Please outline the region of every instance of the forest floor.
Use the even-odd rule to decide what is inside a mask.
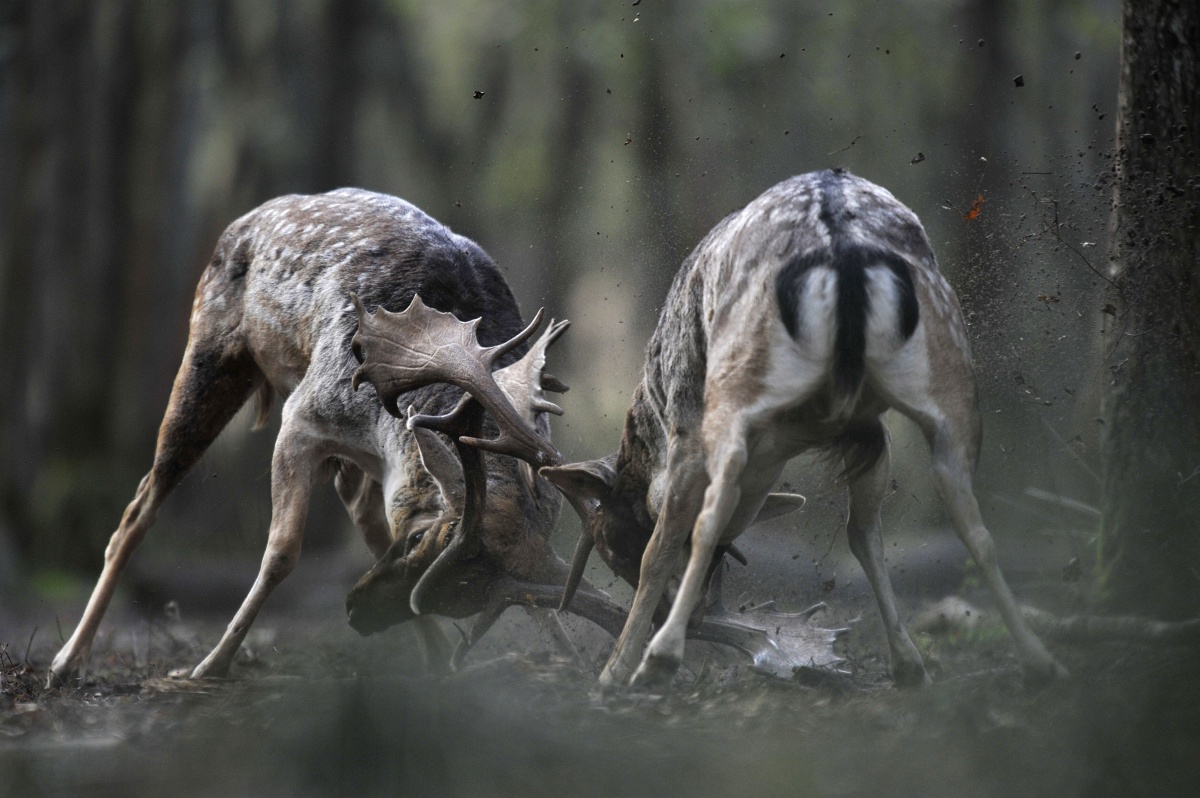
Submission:
[[[604,637],[583,622],[574,623],[587,666],[553,652],[519,610],[512,610],[459,673],[436,676],[423,673],[407,630],[359,639],[331,612],[326,620],[267,615],[254,627],[229,680],[195,682],[166,679],[168,671],[197,663],[221,631],[217,622],[117,615],[97,645],[85,680],[65,687],[45,688],[45,668],[59,643],[43,634],[6,644],[0,652],[0,796],[279,795],[599,796],[650,795],[1194,796],[1200,781],[1200,684],[1194,651],[1108,645],[1054,649],[1073,677],[1035,693],[1024,690],[1012,649],[1001,629],[921,638],[935,683],[922,690],[896,690],[887,676],[873,607],[834,606],[815,622],[830,626],[868,609],[845,643],[843,671],[780,681],[755,674],[716,648],[697,643],[672,690],[664,695],[598,689],[594,670],[602,663]]]

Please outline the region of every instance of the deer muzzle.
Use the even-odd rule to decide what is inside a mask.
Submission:
[[[347,619],[352,628],[365,636],[380,632],[395,625],[411,620],[415,615],[410,606],[410,595],[419,575],[414,572],[403,559],[391,562],[381,561],[358,581],[346,598]]]

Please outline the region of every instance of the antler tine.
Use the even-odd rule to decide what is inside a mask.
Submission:
[[[484,402],[497,421],[501,432],[496,439],[462,438],[463,443],[488,451],[516,457],[535,467],[560,464],[565,460],[550,442],[536,431],[537,413],[563,414],[562,408],[547,399],[544,392],[543,371],[546,350],[563,334],[570,324],[567,320],[551,321],[545,331],[520,360],[493,373],[493,379],[507,401],[501,408]],[[565,385],[551,376],[552,386],[566,389]],[[512,340],[522,339],[528,335],[532,325]],[[540,322],[544,314],[544,309],[539,309],[534,322]]]
[[[522,433],[535,431],[540,413],[564,414],[562,408],[546,398],[543,372],[547,349],[563,334],[570,324],[567,320],[558,321],[552,320],[545,331],[520,360],[493,373],[494,380],[507,398],[510,407],[523,423],[517,428],[501,423],[499,438],[491,440],[464,439],[464,443],[488,450],[516,456],[535,466],[562,463],[562,458],[547,440],[538,435],[542,450],[553,450],[552,460],[544,462],[523,449],[527,442],[522,439]],[[551,377],[551,384],[556,387],[567,387]],[[538,318],[543,315],[539,309]]]
[[[591,512],[584,500],[568,493],[563,493],[581,520],[581,532],[574,551],[559,607],[560,612],[568,609],[581,581],[591,552],[595,545],[595,541],[590,531],[591,526],[589,520]]]
[[[410,409],[406,423],[409,429],[424,428],[443,433],[455,440],[465,434],[469,423],[469,416],[468,409],[475,399],[470,393],[464,393],[452,410],[442,415],[419,414],[414,412]]]
[[[569,390],[569,386],[559,380],[558,378],[551,374],[543,372],[541,383],[544,390],[560,393],[564,393]]]
[[[530,324],[514,337],[503,343],[483,350],[488,354],[488,366],[492,365],[501,357],[514,349],[530,337],[541,325],[544,315],[544,308],[539,308]]]
[[[563,393],[569,388],[555,377],[544,372],[547,348],[558,340],[570,325],[569,320],[551,320],[546,330],[521,360],[495,373],[496,380],[515,405],[521,404],[522,397],[531,410],[525,415],[528,422],[535,423],[537,413],[546,412],[561,416],[565,411],[546,397],[545,390]]]
[[[531,431],[527,433],[523,426],[516,428],[522,431],[517,434],[511,434],[502,426],[502,432],[496,439],[490,439],[464,436],[459,439],[464,444],[482,450],[514,457],[528,462],[536,467],[562,464],[564,459],[557,449]]]

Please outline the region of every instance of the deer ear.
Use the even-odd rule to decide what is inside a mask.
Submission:
[[[422,464],[437,484],[448,510],[462,512],[464,508],[465,494],[465,483],[461,463],[458,457],[436,432],[422,427],[418,427],[412,430],[415,437]],[[413,409],[409,407],[409,414],[413,414]]]
[[[541,468],[538,473],[565,493],[579,498],[603,501],[610,494],[615,481],[616,473],[610,462],[611,457],[600,460],[585,461],[561,466],[550,466]]]
[[[770,493],[766,498],[762,507],[755,518],[753,524],[759,524],[796,511],[803,507],[806,502],[805,496],[789,493]]]

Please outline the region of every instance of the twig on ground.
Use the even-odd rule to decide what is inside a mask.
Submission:
[[[1102,513],[1098,508],[1083,502],[1030,486],[1025,488],[1024,493],[1033,498],[1087,515],[1094,518],[1102,517]]]
[[[31,634],[28,642],[23,660],[23,663],[27,666],[29,666],[29,654],[32,647],[32,644],[39,627],[35,626]]]

